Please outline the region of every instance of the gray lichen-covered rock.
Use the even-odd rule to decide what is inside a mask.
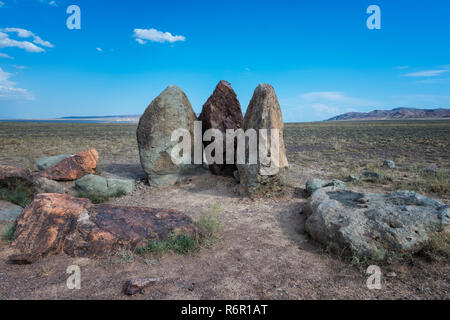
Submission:
[[[382,167],[386,167],[390,169],[394,169],[396,168],[395,163],[394,161],[390,160],[384,160]]]
[[[308,195],[314,194],[313,193],[317,190],[323,188],[327,185],[328,182],[325,181],[320,179],[314,178],[310,179],[306,182],[306,191]]]
[[[309,200],[306,210],[308,217],[305,224],[305,228],[312,238],[339,252],[349,250],[359,257],[367,257],[377,260],[383,260],[393,256],[397,257],[407,253],[415,253],[421,250],[426,244],[431,233],[441,231],[450,224],[450,211],[449,207],[438,201],[421,195],[411,191],[398,191],[386,194],[360,193],[328,187],[316,191]]]
[[[81,192],[86,195],[99,195],[103,196],[110,197],[120,196],[132,193],[134,188],[134,180],[129,180],[106,178],[96,175],[88,175],[80,179],[75,182],[75,188]]]
[[[201,166],[189,164],[176,164],[172,161],[171,154],[173,148],[179,141],[171,141],[172,132],[177,129],[184,129],[189,131],[191,135],[191,151],[194,152],[194,124],[196,117],[189,101],[184,92],[178,86],[172,85],[167,88],[156,98],[149,105],[140,119],[137,131],[137,139],[139,150],[141,165],[148,176],[149,184],[156,187],[172,185],[181,180],[185,176],[190,174]]]
[[[279,143],[278,154],[279,156],[278,163],[274,165],[274,163],[266,164],[262,163],[259,156],[256,164],[250,164],[248,156],[249,154],[249,147],[246,143],[246,154],[247,156],[246,163],[237,165],[239,171],[240,181],[240,188],[239,190],[242,195],[252,195],[262,190],[266,187],[277,184],[281,184],[280,177],[283,171],[288,168],[288,163],[285,151],[283,136],[284,125],[280,106],[274,88],[268,84],[260,84],[255,90],[244,117],[243,130],[255,129],[257,133],[259,142],[259,129],[267,129],[268,147],[269,149],[271,144],[271,133],[270,129],[279,129]],[[261,153],[258,142],[258,154]],[[273,170],[274,174],[268,174]],[[273,160],[273,153],[271,155]]]
[[[14,221],[21,213],[23,209],[23,208],[19,206],[12,203],[1,200],[0,201],[0,221]]]
[[[65,189],[61,184],[56,181],[51,180],[44,177],[36,176],[33,179],[33,186],[37,193],[55,193],[62,194],[67,193]]]
[[[72,156],[73,155],[65,154],[61,154],[63,155],[59,155],[48,157],[44,157],[36,159],[35,164],[37,169],[40,170],[45,170],[57,164],[63,160],[67,158]]]
[[[306,193],[309,195],[313,194],[316,190],[327,187],[335,187],[339,189],[344,189],[346,188],[346,184],[342,181],[337,179],[334,179],[330,182],[325,181],[320,179],[312,178],[313,179],[309,179],[306,183]]]

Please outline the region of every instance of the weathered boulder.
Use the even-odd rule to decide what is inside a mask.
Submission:
[[[260,84],[255,90],[244,117],[243,130],[246,131],[250,129],[256,130],[258,137],[258,160],[256,164],[250,164],[249,159],[250,146],[246,143],[246,160],[245,164],[237,164],[240,178],[240,188],[239,190],[242,195],[253,195],[272,185],[281,185],[280,176],[283,170],[289,167],[285,151],[283,136],[283,131],[284,125],[281,111],[279,103],[273,87],[268,84]],[[261,161],[261,156],[260,143],[261,138],[260,133],[260,129],[267,129],[266,145],[272,158],[271,163],[265,163]],[[273,162],[275,155],[270,152],[272,143],[271,134],[271,129],[278,129],[279,144],[277,149],[278,161]]]
[[[125,195],[132,193],[134,188],[134,181],[132,180],[106,178],[96,175],[87,175],[80,179],[75,182],[75,188],[82,192],[83,194],[88,195],[99,195],[109,197],[113,197]]]
[[[46,157],[39,158],[35,160],[35,165],[38,170],[45,170],[57,164],[63,160],[67,158],[72,156],[73,155],[65,154],[61,154],[63,155],[58,155],[54,156]]]
[[[310,179],[306,182],[306,193],[309,195],[313,194],[316,190],[323,188],[327,185],[328,182],[320,179],[314,178]]]
[[[223,136],[223,164],[210,164],[209,167],[214,174],[224,176],[233,176],[233,172],[237,169],[235,164],[230,164],[226,164],[226,130],[229,129],[236,130],[242,128],[243,118],[240,104],[234,91],[229,83],[222,80],[216,87],[212,95],[211,95],[203,106],[201,114],[199,116],[199,121],[202,121],[202,129],[204,134],[206,130],[213,129],[217,129],[221,131]],[[212,142],[203,142],[205,147]],[[235,162],[236,164],[236,151],[235,152]],[[234,149],[236,150],[236,143]]]
[[[367,171],[366,171],[362,173],[362,175],[363,179],[369,181],[374,181],[374,182],[382,179],[385,178],[384,175],[375,172]]]
[[[14,221],[21,213],[23,209],[22,207],[6,201],[0,200],[0,221]]]
[[[158,97],[153,100],[139,120],[139,124],[137,130],[137,139],[141,165],[148,176],[149,184],[156,187],[172,185],[181,180],[185,176],[190,174],[202,165],[182,164],[176,164],[172,161],[171,154],[173,147],[178,144],[178,141],[171,141],[171,137],[173,132],[178,129],[183,129],[188,130],[191,136],[191,152],[194,153],[194,123],[196,120],[196,116],[186,95],[179,87],[172,85],[164,90]],[[192,156],[191,162],[192,164],[194,159]]]
[[[309,195],[313,194],[316,190],[327,187],[335,187],[340,189],[344,189],[346,188],[346,184],[342,181],[337,179],[334,179],[330,182],[325,181],[320,179],[312,178],[313,179],[309,179],[306,183],[306,191],[307,195]]]
[[[59,183],[56,181],[45,178],[37,175],[38,176],[34,176],[33,181],[33,186],[37,194],[38,193],[58,193],[62,194],[66,193],[66,189]]]
[[[198,231],[197,226],[188,216],[176,210],[133,207],[126,207],[104,204],[94,205],[87,199],[78,198],[59,194],[41,194],[36,196],[32,203],[25,209],[16,221],[16,228],[13,238],[12,246],[15,252],[8,258],[11,262],[19,264],[32,263],[41,257],[45,257],[63,252],[73,257],[95,257],[104,255],[123,248],[134,250],[137,246],[141,246],[149,239],[165,240],[173,233],[178,234],[185,233],[195,235]]]
[[[404,254],[418,252],[426,245],[431,233],[440,231],[450,224],[450,211],[449,207],[438,201],[421,195],[411,191],[398,191],[386,194],[360,193],[339,189],[332,187],[328,187],[315,191],[307,203],[306,212],[308,216],[305,224],[305,228],[312,238],[339,252],[348,250],[359,257],[366,257],[377,260],[383,260],[392,257],[400,257]]]
[[[81,152],[75,155],[62,160],[62,161],[40,173],[40,176],[53,180],[60,181],[71,181],[79,179],[88,174],[94,173],[97,166],[98,158],[98,152],[94,149],[89,150]]]
[[[386,167],[390,169],[394,169],[396,168],[395,163],[394,161],[390,160],[384,160],[382,167]]]
[[[20,182],[25,184],[30,185],[33,183],[33,178],[32,173],[30,170],[26,169],[22,169],[10,166],[6,166],[0,165],[0,187],[6,187],[11,184],[14,184]]]

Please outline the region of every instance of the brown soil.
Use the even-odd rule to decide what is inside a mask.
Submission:
[[[164,254],[160,259],[143,257],[136,253],[121,252],[117,255],[100,259],[89,259],[75,258],[62,254],[41,260],[31,265],[18,266],[7,263],[7,257],[12,251],[4,240],[0,247],[0,299],[7,299],[448,299],[449,285],[449,266],[444,262],[427,262],[421,258],[415,258],[407,264],[381,266],[383,274],[381,290],[368,290],[366,284],[368,275],[336,256],[326,252],[323,247],[308,238],[303,226],[305,215],[300,213],[306,201],[303,195],[303,190],[294,188],[283,199],[241,199],[235,191],[237,185],[232,178],[217,177],[206,173],[180,185],[162,189],[157,189],[143,186],[132,195],[109,201],[123,205],[168,208],[181,210],[194,218],[203,212],[211,211],[220,206],[220,219],[224,228],[213,246],[187,256],[170,253]],[[130,297],[123,294],[123,286],[131,277],[156,277],[160,280],[141,294]],[[69,290],[66,286],[66,268],[71,265],[78,265],[81,269],[81,290]],[[128,165],[128,175],[142,176],[138,164],[134,166]],[[386,275],[393,271],[397,274],[394,278]],[[121,175],[128,176],[123,170]],[[109,168],[121,166],[117,164]]]

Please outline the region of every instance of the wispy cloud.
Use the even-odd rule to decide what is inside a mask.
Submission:
[[[408,66],[396,66],[398,67],[394,67],[394,69],[405,70],[403,69],[407,69],[410,67]]]
[[[13,74],[3,71],[1,67],[0,70],[0,99],[20,99],[33,100],[34,96],[27,90],[22,88],[16,88],[15,83],[9,80],[12,75]]]
[[[30,31],[25,29],[19,28],[5,28],[0,30],[0,48],[7,47],[15,47],[23,49],[29,52],[43,52],[46,50],[41,47],[46,47],[51,48],[55,46],[49,42],[44,40]],[[9,33],[15,34],[20,38],[33,38],[33,43],[28,41],[21,41],[14,39],[10,38]]]
[[[438,69],[434,70],[427,70],[409,73],[408,73],[403,76],[410,77],[434,77],[450,71],[450,70],[444,69]]]
[[[4,6],[4,2],[2,1],[0,1],[0,7],[3,7]]]
[[[0,53],[0,58],[14,59],[12,58],[14,57],[9,56],[9,55],[4,53]]]
[[[102,48],[98,47],[95,49],[99,52],[103,52]]]
[[[169,42],[171,43],[179,41],[185,41],[186,37],[179,35],[175,35],[175,36],[168,32],[162,32],[157,30],[153,28],[149,29],[134,29],[134,33],[133,37],[135,37],[137,42],[141,44],[145,44],[146,40],[154,42],[161,42],[159,43]]]
[[[51,1],[47,0],[39,0],[39,2],[50,5],[50,6],[57,7],[57,5],[56,1],[52,0]]]

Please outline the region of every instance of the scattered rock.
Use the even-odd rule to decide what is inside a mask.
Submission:
[[[149,184],[156,187],[172,185],[178,182],[201,166],[189,164],[176,164],[172,161],[171,154],[173,147],[178,144],[178,141],[171,141],[172,133],[177,129],[183,129],[188,130],[191,135],[191,152],[194,153],[194,123],[196,120],[196,116],[186,95],[179,87],[172,85],[167,88],[156,98],[149,105],[140,119],[137,131],[137,138],[141,165],[148,176]],[[192,164],[194,159],[191,156]]]
[[[30,186],[33,182],[32,172],[30,170],[17,168],[16,167],[6,166],[0,165],[0,187],[6,187],[10,184],[20,183],[24,183]]]
[[[362,175],[365,179],[365,180],[374,181],[379,180],[385,177],[379,173],[366,171],[367,172],[363,172]]]
[[[288,163],[285,151],[283,136],[283,131],[284,125],[280,106],[275,92],[272,86],[268,84],[260,84],[255,90],[244,117],[243,130],[254,129],[257,131],[259,142],[259,129],[268,129],[267,137],[270,141],[270,129],[279,129],[279,158],[278,165],[274,164],[263,164],[258,157],[257,164],[250,164],[248,157],[245,164],[237,164],[240,178],[240,185],[239,192],[243,195],[247,195],[251,196],[271,186],[281,185],[280,177],[283,170],[288,168]],[[249,147],[246,143],[246,155],[249,155]]]
[[[314,194],[313,193],[317,190],[323,188],[327,185],[327,182],[323,180],[314,178],[310,179],[306,182],[306,191],[308,195]]]
[[[342,181],[337,179],[333,179],[331,182],[327,182],[323,180],[314,178],[310,179],[306,182],[306,189],[307,195],[311,195],[312,194],[317,190],[323,188],[332,186],[340,189],[344,189],[346,188],[346,184]]]
[[[40,176],[53,180],[60,181],[71,181],[79,179],[88,174],[94,173],[97,166],[98,158],[98,152],[94,149],[92,149],[87,151],[81,152],[73,156],[66,158],[55,165],[47,169],[40,174]]]
[[[329,186],[335,187],[339,189],[346,189],[346,185],[345,182],[342,181],[337,179],[334,179],[324,187],[331,187]]]
[[[396,168],[395,163],[394,161],[390,160],[384,160],[382,167],[386,167],[390,169],[394,169]]]
[[[209,165],[210,170],[216,175],[227,176],[233,176],[233,172],[237,169],[235,164],[229,164],[225,164],[226,158],[226,130],[229,129],[236,130],[242,128],[243,117],[240,104],[234,91],[229,83],[222,80],[216,87],[213,93],[203,106],[202,111],[199,117],[199,121],[202,121],[202,129],[204,134],[206,130],[213,129],[217,129],[221,131],[223,136],[223,164],[213,164]],[[211,143],[212,142],[204,142],[204,148]],[[235,152],[235,162],[236,164],[236,150]],[[235,145],[235,151],[237,146]]]
[[[347,178],[348,181],[351,182],[355,182],[360,180],[356,177],[357,176],[352,175],[349,175]]]
[[[109,197],[113,197],[120,196],[132,193],[134,186],[134,181],[130,180],[106,178],[96,175],[87,175],[80,179],[75,182],[75,188],[87,195],[99,195]]]
[[[133,278],[126,283],[124,291],[126,295],[133,295],[137,293],[143,293],[143,290],[148,287],[154,283],[158,281],[158,279],[156,278]]]
[[[44,157],[36,159],[35,164],[36,168],[39,170],[45,170],[57,164],[63,160],[67,158],[72,156],[73,155],[65,154],[61,154],[63,155],[59,155],[48,157]]]
[[[22,207],[6,201],[0,200],[0,221],[14,221],[21,213],[23,209]]]
[[[94,205],[87,199],[78,198],[60,194],[41,194],[36,196],[32,203],[25,209],[16,221],[16,230],[13,237],[12,246],[15,252],[9,259],[14,263],[31,263],[38,259],[63,252],[74,257],[98,257],[124,248],[132,250],[149,239],[158,239],[165,240],[173,233],[180,233],[197,234],[198,230],[196,224],[186,215],[178,211],[167,209],[161,209],[134,207],[126,207],[106,204]]]
[[[47,179],[47,178],[39,176],[35,176],[33,180],[33,185],[37,193],[57,193],[62,194],[66,193],[66,189],[59,183],[56,181]]]
[[[437,172],[438,170],[438,169],[437,165],[433,163],[434,164],[430,164],[425,167],[424,170],[426,173],[430,173],[433,174]]]
[[[446,208],[441,202],[421,195],[411,191],[398,191],[386,194],[358,193],[346,190],[342,190],[332,187],[327,187],[316,191],[310,198],[306,208],[308,216],[305,225],[306,230],[312,238],[339,252],[349,248],[356,255],[360,257],[368,257],[375,260],[384,260],[391,256],[400,256],[406,253],[415,253],[421,250],[426,244],[431,233],[440,231],[450,224],[450,209]]]

